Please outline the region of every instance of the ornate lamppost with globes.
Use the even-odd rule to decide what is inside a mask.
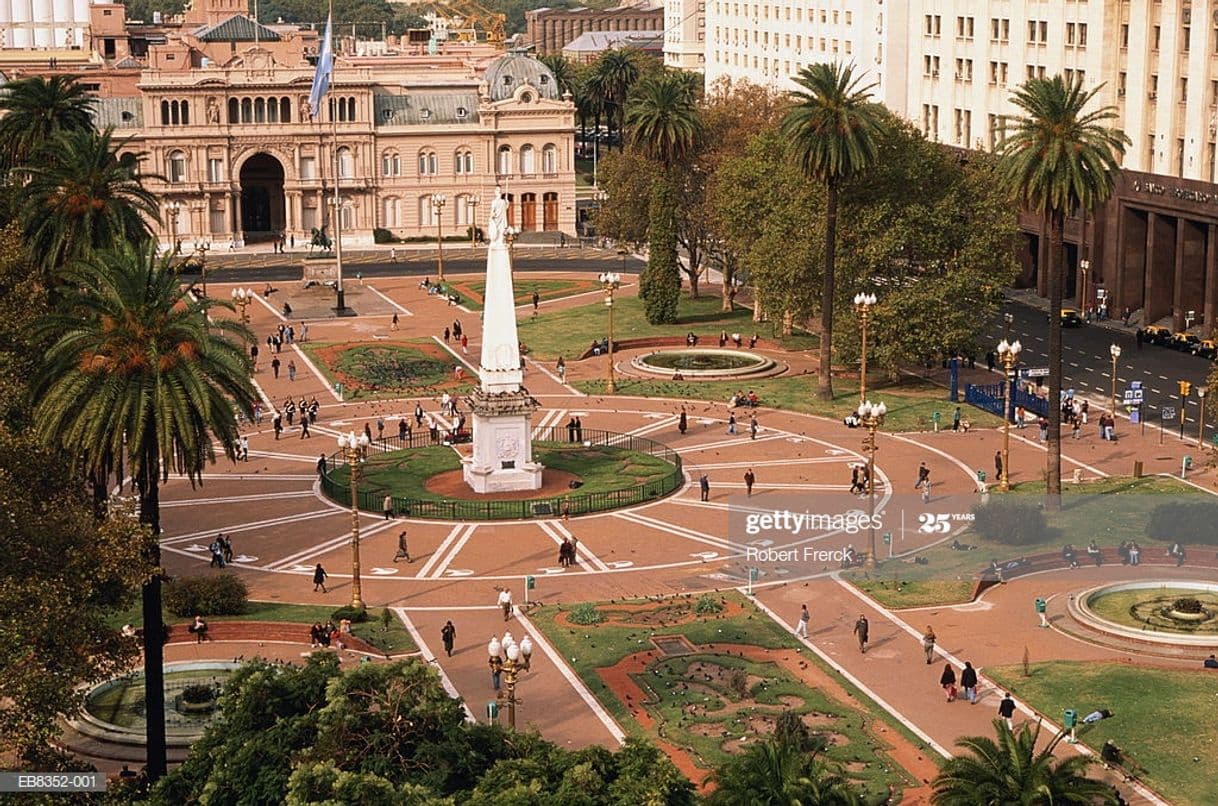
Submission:
[[[867,335],[871,309],[877,302],[876,294],[869,293],[860,293],[855,295],[853,302],[861,330],[860,386],[859,397],[860,403],[866,401],[867,367]]]
[[[608,310],[608,338],[607,361],[607,374],[606,393],[611,394],[616,393],[616,387],[614,361],[614,347],[613,320],[614,294],[621,284],[621,274],[614,272],[604,272],[599,275],[599,279],[605,292],[605,305]]]
[[[443,235],[442,231],[443,209],[447,200],[446,195],[441,193],[433,193],[430,198],[430,202],[435,216],[437,228],[437,272],[438,280],[444,281]]]
[[[875,525],[875,457],[878,450],[877,439],[877,430],[882,426],[887,410],[886,404],[882,402],[876,403],[864,399],[857,410],[860,425],[867,429],[868,434],[863,444],[868,456],[868,468],[867,489],[869,501],[869,550],[866,565],[872,569],[878,567],[878,556]]]
[[[201,276],[201,294],[205,299],[207,296],[206,254],[211,248],[211,241],[203,240],[195,241],[195,251],[199,257]]]
[[[1118,369],[1118,361],[1122,351],[1120,346],[1114,343],[1110,347],[1110,354],[1112,362],[1111,383],[1111,414],[1114,418],[1117,405],[1117,396],[1116,392]]]
[[[364,459],[369,442],[367,435],[350,432],[337,438],[337,443],[349,466],[352,522],[351,532],[352,536],[352,597],[350,606],[354,609],[361,610],[365,607],[362,598],[360,574],[361,570],[358,494],[358,481],[360,465]]]
[[[167,204],[167,210],[170,220],[170,253],[176,255],[180,246],[178,236],[178,221],[182,206],[179,201],[172,201]]]
[[[477,235],[478,227],[476,213],[476,209],[480,203],[480,199],[477,195],[468,199],[466,203],[469,212],[468,217],[470,224],[470,236],[471,248],[477,248]]]
[[[241,321],[243,325],[249,325],[248,307],[254,300],[255,292],[251,289],[238,287],[232,290],[231,295],[234,303],[239,309]]]
[[[1012,410],[1012,402],[1015,385],[1015,369],[1022,346],[1018,340],[1009,344],[1005,338],[997,345],[998,357],[1004,369],[1004,419],[1002,461],[1002,470],[999,481],[999,489],[1003,492],[1009,491],[1010,445],[1009,440]]]
[[[497,637],[492,637],[487,647],[492,668],[502,675],[503,686],[496,697],[506,703],[509,728],[514,730],[516,726],[516,706],[520,701],[516,696],[516,687],[519,673],[528,670],[533,649],[531,640],[526,635],[518,645],[512,637],[510,632],[506,632],[501,640]]]

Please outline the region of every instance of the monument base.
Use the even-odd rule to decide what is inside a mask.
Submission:
[[[543,466],[532,461],[532,451],[530,417],[538,403],[524,390],[499,393],[487,393],[478,388],[469,399],[472,411],[473,455],[463,460],[463,478],[475,493],[531,491],[541,489]]]

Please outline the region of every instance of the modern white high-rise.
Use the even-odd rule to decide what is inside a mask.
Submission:
[[[664,63],[667,67],[699,72],[703,71],[705,59],[704,55],[705,41],[707,0],[664,0],[664,43],[663,47]]]
[[[89,0],[0,0],[0,49],[48,49],[81,47],[85,43],[90,20]]]

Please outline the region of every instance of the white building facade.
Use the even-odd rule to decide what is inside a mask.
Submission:
[[[705,65],[705,48],[707,9],[708,0],[665,0],[663,60],[666,67],[698,72],[703,72]]]

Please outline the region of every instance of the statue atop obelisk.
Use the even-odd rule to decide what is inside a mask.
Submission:
[[[510,252],[507,239],[509,233],[508,202],[497,187],[487,228],[488,245],[479,386],[469,398],[473,415],[473,454],[464,460],[463,477],[474,491],[481,493],[540,489],[543,467],[532,460],[530,417],[537,404],[524,387],[522,365],[517,327]]]

